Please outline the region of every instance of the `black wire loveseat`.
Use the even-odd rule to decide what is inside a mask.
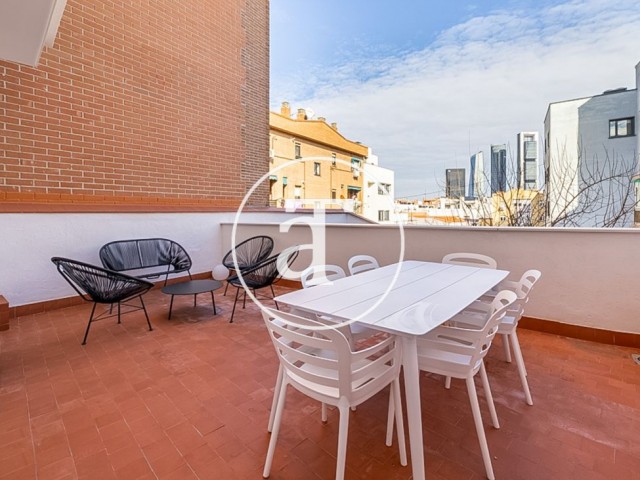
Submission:
[[[119,272],[125,272],[138,278],[151,279],[165,276],[165,286],[169,275],[183,272],[187,272],[191,278],[190,269],[192,265],[191,258],[183,247],[175,241],[163,238],[149,238],[147,239],[134,239],[113,241],[102,246],[99,252],[100,259],[105,268]]]

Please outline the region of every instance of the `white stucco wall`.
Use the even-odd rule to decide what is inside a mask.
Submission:
[[[101,246],[110,241],[126,239],[160,237],[175,240],[187,250],[193,261],[192,274],[208,271],[218,264],[228,249],[222,250],[220,222],[234,222],[235,213],[78,214],[0,214],[0,227],[3,249],[2,269],[0,273],[0,295],[4,296],[12,307],[71,296],[76,294],[57,272],[50,260],[52,256],[61,256],[100,265],[98,253]],[[282,211],[243,214],[242,218],[244,222],[263,221],[282,222],[293,215]],[[339,213],[329,215],[334,223],[365,221],[352,215]]]
[[[461,227],[428,227],[406,226],[405,230],[405,259],[440,261],[445,254],[460,251],[483,253],[494,257],[498,262],[498,267],[512,272],[510,278],[517,280],[524,271],[534,267],[544,274],[527,308],[526,316],[614,331],[640,333],[640,296],[634,294],[640,270],[640,229],[592,229]],[[367,254],[375,256],[382,265],[398,262],[400,236],[398,227],[375,225],[329,225],[327,229],[327,263],[338,264],[346,269],[348,260],[352,255]],[[278,225],[241,226],[239,230],[247,234],[261,232],[275,236],[279,250],[291,245],[310,243],[311,239],[310,228],[302,226],[295,227],[287,234],[278,233]],[[308,252],[301,256],[295,266],[298,272],[307,266],[310,259]],[[230,225],[222,225],[223,232],[230,229]]]
[[[377,165],[365,163],[363,177],[363,216],[373,221],[378,222],[378,211],[383,210],[389,211],[389,221],[379,223],[391,223],[395,222],[395,217],[394,213],[395,207],[394,201],[395,195],[394,185],[395,179],[394,171]],[[389,195],[380,195],[378,191],[378,185],[381,183],[390,185],[389,191]]]

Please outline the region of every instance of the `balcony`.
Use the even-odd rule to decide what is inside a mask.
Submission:
[[[1,281],[0,285],[12,308],[11,329],[0,333],[0,458],[3,466],[0,478],[63,478],[260,479],[269,437],[266,428],[277,368],[276,358],[256,306],[250,304],[229,324],[233,297],[215,293],[220,314],[212,317],[210,299],[203,294],[195,308],[189,299],[175,299],[172,321],[167,320],[169,298],[156,289],[146,296],[154,331],[149,332],[140,314],[125,315],[122,326],[108,319],[94,324],[86,347],[80,345],[90,306],[80,304],[52,310],[45,301],[72,295],[46,260],[30,262],[34,269]],[[515,366],[504,362],[500,338],[489,354],[487,365],[502,429],[494,431],[484,419],[497,479],[579,478],[583,479],[640,478],[640,449],[638,445],[640,370],[631,357],[637,336],[638,301],[630,293],[640,261],[636,246],[638,232],[544,229],[410,227],[405,229],[405,258],[436,260],[449,251],[476,251],[495,256],[500,266],[517,274],[532,266],[543,271],[543,278],[530,303],[519,334],[534,402],[532,407],[525,404]],[[427,474],[429,479],[481,479],[485,476],[464,385],[456,381],[448,392],[439,376],[420,374]],[[328,424],[321,424],[319,405],[292,391],[289,396],[272,474],[272,479],[333,478],[338,420],[336,411],[330,411]],[[351,415],[346,478],[379,479],[411,479],[411,467],[400,467],[396,448],[384,447],[387,396],[379,395]],[[354,253],[376,254],[382,264],[397,261],[397,254],[388,247],[397,243],[399,233],[396,227],[342,223],[327,226],[328,262],[343,264]],[[196,271],[204,276],[228,248],[232,217],[217,213],[190,223],[189,215],[182,214],[186,247],[193,255]],[[310,228],[294,225],[288,233],[279,233],[279,223],[289,215],[276,213],[247,216],[236,233],[242,237],[258,232],[274,235],[277,251],[291,244],[310,243]],[[38,240],[40,258],[63,251],[62,235],[52,229],[46,243]],[[86,257],[99,249],[100,233],[74,248]],[[172,213],[154,217],[156,229],[174,225]],[[619,344],[610,345],[539,331],[545,330]],[[16,272],[19,258],[8,258],[6,271]],[[216,228],[200,228],[207,221]],[[279,286],[280,294],[290,286]]]

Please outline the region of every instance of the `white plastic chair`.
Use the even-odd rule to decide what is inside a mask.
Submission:
[[[481,268],[487,268],[496,269],[497,267],[497,261],[491,257],[482,254],[461,252],[459,253],[453,253],[445,255],[442,260],[442,263],[470,266]]]
[[[340,331],[310,319],[266,308],[262,314],[278,356],[282,372],[274,423],[263,473],[264,478],[269,477],[286,399],[287,387],[291,385],[300,392],[322,403],[336,406],[340,414],[336,474],[336,479],[344,479],[349,416],[350,408],[364,402],[391,384],[390,400],[393,404],[393,413],[398,429],[398,442],[401,465],[407,465],[400,392],[399,375],[401,363],[401,347],[395,336],[389,336],[379,343],[361,351],[352,351],[348,341]]]
[[[307,288],[329,282],[346,277],[346,274],[343,268],[337,265],[315,265],[309,267],[302,272],[300,278],[303,288]]]
[[[485,321],[482,327],[478,329],[447,326],[440,326],[424,336],[418,339],[418,361],[420,370],[431,372],[449,377],[465,379],[477,434],[481,450],[487,476],[491,480],[495,479],[481,416],[474,378],[476,373],[480,372],[483,388],[491,416],[493,427],[500,428],[483,359],[486,355],[500,323],[508,309],[517,299],[516,293],[508,291],[501,291],[496,296],[486,314]]]
[[[367,255],[357,255],[350,258],[348,262],[348,269],[351,275],[352,275],[374,269],[379,268],[379,265],[377,261],[374,257]]]
[[[498,332],[502,337],[506,361],[511,362],[510,342],[513,349],[516,363],[527,405],[534,405],[527,380],[527,373],[516,330],[519,321],[523,315],[525,305],[529,302],[530,293],[542,274],[537,270],[527,270],[518,281],[502,281],[497,288],[510,290],[517,295],[517,300],[510,307],[499,325]],[[486,310],[486,304],[492,300],[493,292],[488,292],[480,301],[476,302],[453,319],[456,325],[462,326],[469,325],[477,326],[483,322],[482,312]]]

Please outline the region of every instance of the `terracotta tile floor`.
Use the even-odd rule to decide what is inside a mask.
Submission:
[[[234,324],[228,324],[232,298],[215,292],[221,314],[212,316],[209,296],[201,295],[195,308],[188,298],[176,297],[172,321],[167,320],[168,298],[155,289],[146,296],[154,332],[149,332],[141,312],[125,315],[121,326],[111,319],[94,324],[86,347],[80,345],[90,306],[84,305],[16,319],[8,331],[0,333],[0,479],[138,479],[259,479],[269,439],[266,429],[277,363],[257,309],[252,305],[238,312]],[[504,362],[500,339],[496,341],[487,363],[502,429],[490,428],[485,403],[481,402],[497,479],[640,479],[640,367],[632,363],[629,349],[607,346],[523,330],[520,334],[535,406],[526,406],[514,364]],[[464,384],[456,381],[448,392],[439,377],[423,374],[421,380],[428,479],[482,479],[484,474]],[[331,410],[328,424],[321,424],[319,405],[292,391],[289,395],[271,479],[328,479],[334,476],[338,412]],[[411,479],[411,468],[399,466],[397,450],[384,445],[387,398],[386,393],[359,407],[351,417],[347,463],[347,479]]]

